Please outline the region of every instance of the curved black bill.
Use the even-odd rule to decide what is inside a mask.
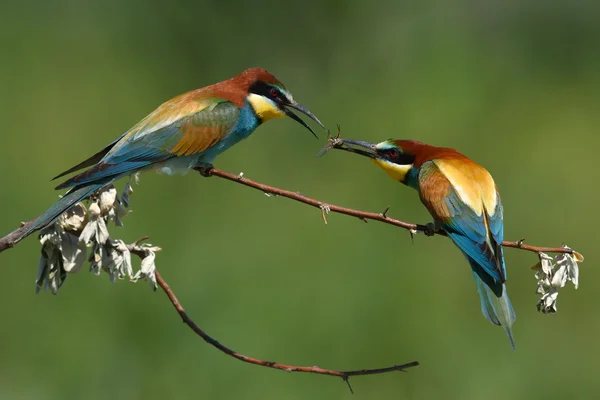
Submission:
[[[316,134],[308,124],[286,107],[289,107],[299,111],[306,115],[318,124],[325,130],[327,130],[321,121],[310,111],[301,105],[297,103],[288,103],[290,104],[285,104],[283,108],[283,112],[289,117],[293,119],[299,123],[307,129],[318,139],[318,137]]]
[[[358,154],[371,158],[376,158],[377,154],[375,150],[375,144],[363,141],[352,140],[348,139],[337,139],[344,145],[349,145],[358,146],[370,150],[370,151],[365,150],[358,148],[341,146],[337,146],[334,148]]]

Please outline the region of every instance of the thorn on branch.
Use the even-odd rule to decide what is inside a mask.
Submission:
[[[327,216],[331,210],[330,206],[326,204],[323,204],[318,207],[321,209],[322,213],[322,217],[324,221],[325,224],[328,224],[327,217]]]
[[[390,209],[389,205],[381,214],[380,212],[380,216],[385,219],[387,219],[387,214]]]
[[[345,383],[347,384],[348,388],[351,393],[351,394],[355,394],[354,393],[353,389],[350,383],[349,376],[343,376],[342,378]]]
[[[418,232],[418,230],[416,229],[409,229],[409,232],[411,239],[412,244],[414,245],[415,240],[415,236]]]
[[[521,239],[516,241],[515,243],[517,247],[521,247],[525,240],[525,238],[523,238]]]
[[[242,180],[244,175],[244,173],[242,172],[240,172],[237,177],[237,180]]]

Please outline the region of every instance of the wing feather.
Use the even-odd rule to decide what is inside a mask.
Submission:
[[[501,245],[503,236],[502,213],[502,206],[494,188],[494,196],[495,209],[490,213],[485,206],[486,200],[483,195],[475,192],[463,186],[457,188],[438,166],[435,162],[428,162],[422,165],[419,175],[419,190],[422,201],[434,218],[442,224],[442,228],[459,248],[480,265],[484,272],[497,282],[505,282],[505,270]],[[465,192],[469,197],[470,204],[464,202]],[[477,187],[477,181],[463,181],[470,182]],[[454,176],[454,181],[461,179]]]
[[[217,143],[228,134],[238,121],[240,114],[240,109],[230,101],[216,97],[196,99],[181,96],[162,105],[131,129],[118,140],[95,166],[57,186],[57,189],[99,181],[113,179],[116,175],[120,175],[180,156],[189,156],[201,153]]]

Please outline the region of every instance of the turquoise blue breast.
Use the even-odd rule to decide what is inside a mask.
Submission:
[[[220,141],[215,145],[201,153],[199,161],[208,163],[212,163],[215,157],[240,141],[248,137],[260,125],[260,121],[250,104],[246,101],[240,112],[239,118],[237,122],[228,134]]]

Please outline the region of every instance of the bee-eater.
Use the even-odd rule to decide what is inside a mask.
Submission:
[[[155,169],[171,174],[179,170],[197,169],[206,171],[211,168],[215,157],[248,136],[260,125],[272,119],[288,116],[302,125],[316,136],[313,130],[290,109],[295,109],[305,114],[325,129],[323,125],[315,115],[295,101],[290,93],[280,81],[264,69],[251,68],[230,79],[182,94],[164,103],[117,139],[91,157],[55,177],[55,179],[84,168],[90,168],[58,185],[56,189],[71,188],[69,192],[39,217],[15,242],[31,233],[52,223],[57,217],[77,203],[105,185],[142,170]]]
[[[506,271],[502,247],[503,237],[503,209],[496,185],[490,173],[480,165],[453,149],[432,146],[417,141],[407,140],[389,140],[376,144],[360,141],[339,139],[344,145],[334,147],[368,157],[393,179],[417,190],[422,202],[433,217],[435,227],[444,231],[468,260],[474,275],[480,297],[482,312],[489,321],[504,328],[510,340],[511,346],[515,348],[511,327],[515,319],[515,315],[505,287]]]

